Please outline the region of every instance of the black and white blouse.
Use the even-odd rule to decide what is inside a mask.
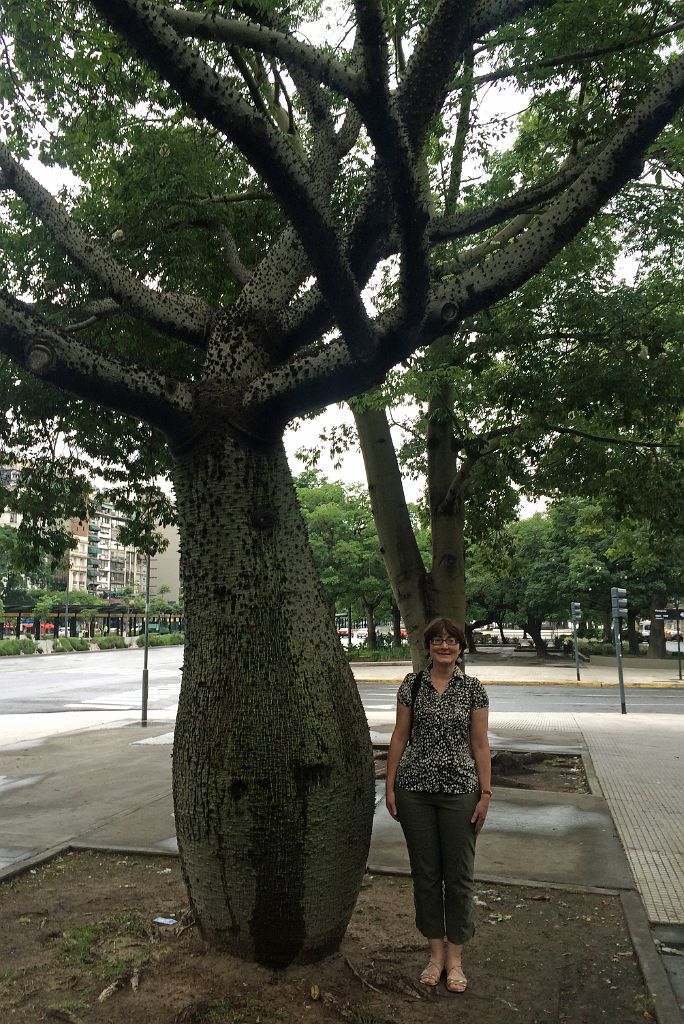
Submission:
[[[464,674],[457,667],[441,697],[432,685],[428,672],[421,673],[421,684],[416,697],[410,741],[405,750],[397,770],[395,787],[407,790],[464,794],[478,790],[480,781],[470,747],[470,720],[472,711],[490,706],[487,694],[479,679]],[[411,708],[415,673],[408,673],[396,694],[398,702]]]

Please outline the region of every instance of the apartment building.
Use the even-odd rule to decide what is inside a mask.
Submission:
[[[145,591],[146,571],[146,555],[134,547],[122,544],[119,540],[119,530],[127,522],[126,518],[111,503],[103,503],[97,506],[92,516],[86,521],[75,519],[71,521],[71,532],[77,544],[69,556],[69,589],[89,591],[103,597],[114,597],[126,587],[130,587],[136,595]]]

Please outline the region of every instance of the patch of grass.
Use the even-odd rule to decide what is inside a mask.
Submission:
[[[70,930],[58,945],[60,956],[63,962],[86,971],[91,971],[102,956],[95,948],[106,937],[115,938],[122,935],[130,935],[142,938],[148,937],[148,931],[144,919],[134,912],[123,912],[115,917],[77,927]],[[130,966],[131,960],[109,960],[105,952],[104,957],[109,961],[104,966],[106,973],[115,977]]]

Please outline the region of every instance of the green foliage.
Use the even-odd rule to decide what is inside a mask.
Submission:
[[[55,637],[52,649],[54,653],[60,653],[83,652],[90,651],[90,644],[88,640],[84,638],[72,637]]]
[[[315,473],[302,475],[296,482],[298,498],[307,528],[314,558],[330,603],[331,611],[345,611],[351,606],[357,613],[365,614],[368,603],[379,609],[379,614],[388,614],[391,596],[389,585],[379,549],[379,542],[367,500],[357,487],[328,482],[325,478]]]
[[[106,636],[96,638],[95,642],[99,650],[121,649],[127,647],[125,638],[115,634],[110,634]]]
[[[14,656],[22,654],[35,654],[36,646],[32,639],[25,637],[21,638],[5,639],[0,640],[0,656]]]
[[[149,647],[155,647],[177,645],[184,645],[185,639],[184,634],[180,632],[172,632],[164,634],[153,634],[151,632],[148,636]],[[145,636],[143,634],[137,637],[136,643],[138,647],[145,647]]]

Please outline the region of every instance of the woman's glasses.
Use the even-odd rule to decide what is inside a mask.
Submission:
[[[459,641],[451,637],[445,638],[439,637],[435,637],[430,639],[430,644],[433,646],[438,646],[445,645],[448,647],[456,647]]]

